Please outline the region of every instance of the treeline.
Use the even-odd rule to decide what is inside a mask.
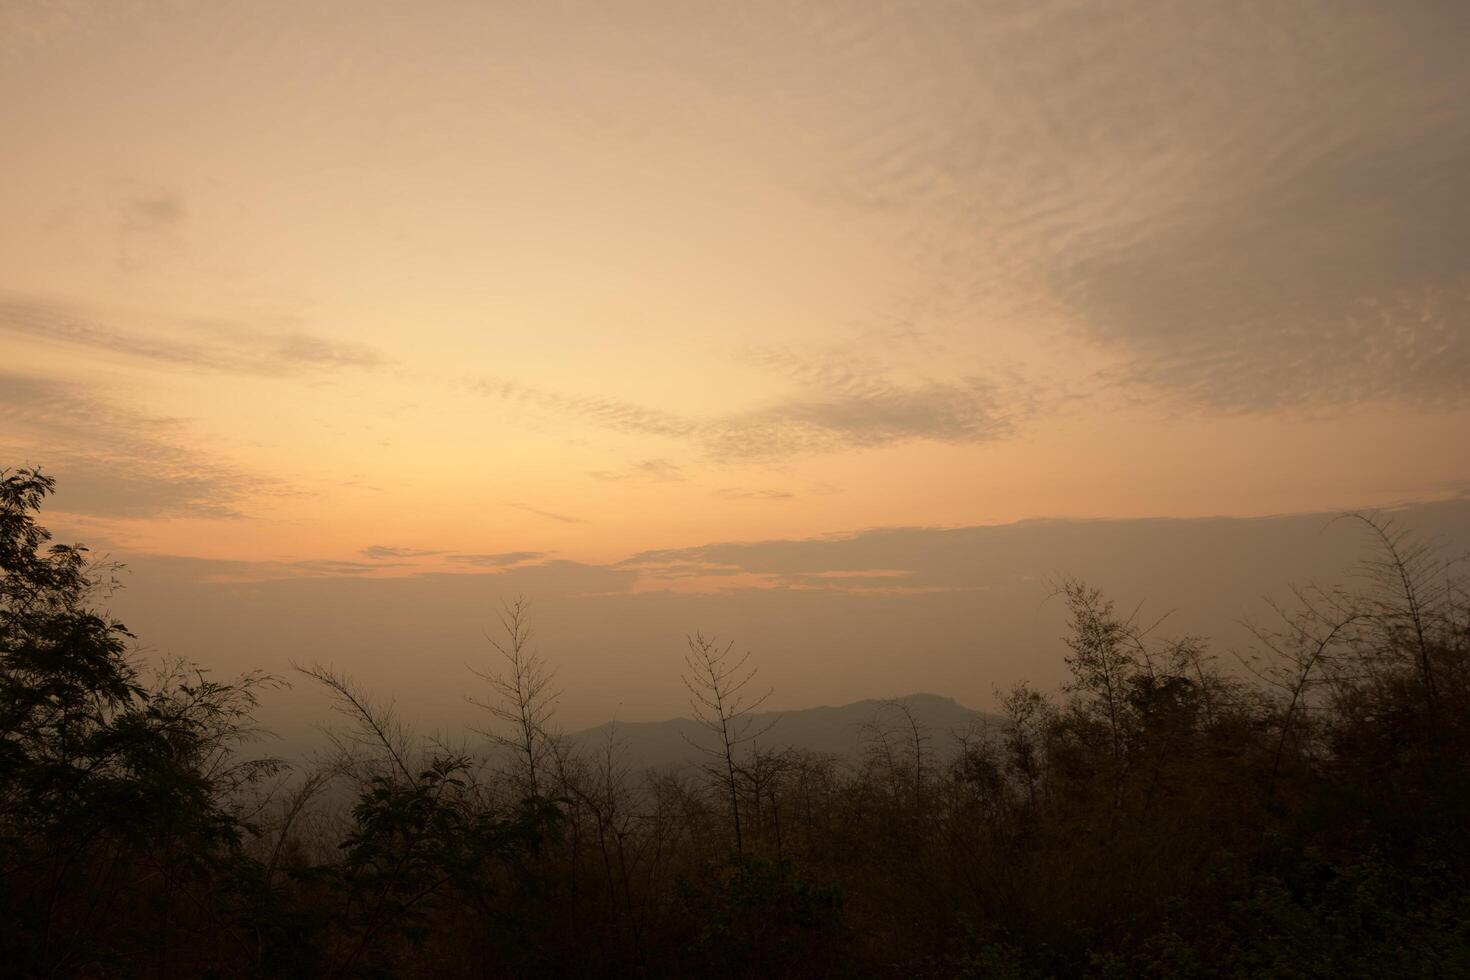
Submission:
[[[677,771],[632,773],[617,744],[575,745],[555,731],[555,673],[532,646],[526,606],[512,605],[482,685],[489,750],[414,737],[386,705],[327,667],[306,666],[301,673],[330,690],[339,713],[334,753],[305,771],[263,757],[252,718],[258,694],[280,680],[256,674],[222,683],[182,663],[145,674],[125,627],[101,612],[111,576],[81,549],[52,545],[37,516],[53,482],[22,469],[0,481],[0,971],[10,976],[308,977],[607,976],[851,977],[1470,976],[1470,606],[1456,565],[1377,520],[1357,517],[1374,546],[1352,590],[1299,589],[1244,657],[1217,663],[1198,638],[1166,639],[1080,582],[1058,583],[1071,620],[1064,651],[1072,682],[1053,695],[1023,685],[1000,695],[1007,722],[988,731],[930,732],[897,707],[857,761],[786,750],[750,723],[760,699],[752,671],[730,646],[690,637],[684,679],[710,737],[696,748],[703,764]]]

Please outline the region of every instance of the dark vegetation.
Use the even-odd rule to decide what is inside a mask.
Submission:
[[[576,749],[553,729],[554,673],[531,645],[525,605],[511,605],[482,698],[491,750],[415,738],[384,704],[325,666],[302,671],[330,691],[341,714],[333,755],[305,772],[260,757],[250,716],[267,676],[220,682],[185,664],[144,675],[125,628],[101,612],[110,576],[80,549],[54,545],[36,520],[51,479],[20,469],[0,480],[0,969],[11,976],[1060,976],[1449,976],[1470,974],[1470,607],[1453,564],[1378,520],[1359,517],[1375,556],[1352,591],[1299,589],[1246,656],[1216,663],[1197,638],[1164,639],[1078,581],[1059,584],[1072,624],[1064,651],[1073,680],[1055,696],[1021,686],[1001,695],[1007,722],[990,731],[930,732],[903,719],[875,730],[858,762],[780,750],[748,722],[762,692],[733,648],[694,636],[684,677],[710,738],[699,745],[703,766],[661,773],[630,773],[614,738],[597,750]]]

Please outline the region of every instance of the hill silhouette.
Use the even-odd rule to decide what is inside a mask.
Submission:
[[[856,759],[877,728],[897,732],[908,724],[897,704],[908,710],[928,740],[928,746],[938,759],[946,759],[957,750],[956,731],[985,728],[996,732],[1004,723],[1004,718],[965,707],[952,698],[930,693],[917,693],[894,699],[868,699],[837,706],[821,706],[788,711],[759,712],[750,716],[754,731],[773,725],[760,743],[763,748],[790,748],[848,759]],[[700,747],[710,744],[711,734],[692,718],[683,717],[652,722],[609,722],[569,734],[576,747],[593,751],[613,738],[624,763],[634,770],[679,767],[699,761]]]

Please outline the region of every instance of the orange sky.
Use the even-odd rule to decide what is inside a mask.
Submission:
[[[391,574],[559,559],[592,562],[713,541],[805,537],[887,526],[961,526],[1039,517],[1258,515],[1453,497],[1470,482],[1470,187],[1470,88],[1453,5],[1122,3],[895,4],[861,14],[856,4],[99,3],[11,1],[0,10],[0,215],[0,450],[11,465],[41,463],[63,480],[56,508],[79,535],[121,551],[249,561],[355,563]]]

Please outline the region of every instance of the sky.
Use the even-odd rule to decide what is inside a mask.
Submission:
[[[121,605],[186,655],[233,664],[266,636],[244,594],[375,596],[272,611],[276,647],[332,634],[355,616],[492,624],[494,602],[522,590],[565,616],[622,622],[616,665],[626,678],[653,678],[665,661],[635,645],[666,634],[673,653],[697,609],[758,636],[770,602],[856,602],[937,650],[966,643],[926,602],[974,603],[978,579],[930,574],[928,545],[885,551],[884,533],[984,544],[978,528],[1028,528],[1026,566],[1056,571],[1070,553],[1036,527],[1219,528],[1255,541],[1280,517],[1406,505],[1454,540],[1470,476],[1470,13],[1463,2],[781,2],[119,2],[0,0],[0,465],[39,465],[61,481],[49,523],[134,567]],[[998,653],[961,683],[938,656],[852,670],[834,689],[875,697],[944,684],[983,701]],[[569,688],[570,711],[674,711],[651,682]],[[173,627],[164,581],[217,612],[216,622]],[[749,557],[820,545],[844,555],[787,569]],[[829,663],[836,646],[816,637],[778,660]],[[820,699],[817,678],[790,666],[791,698]],[[581,620],[550,627],[565,644],[592,642]],[[417,653],[438,670],[469,655]],[[1142,591],[1145,580],[1113,575],[1120,591]],[[1281,561],[1240,576],[1286,574]]]

